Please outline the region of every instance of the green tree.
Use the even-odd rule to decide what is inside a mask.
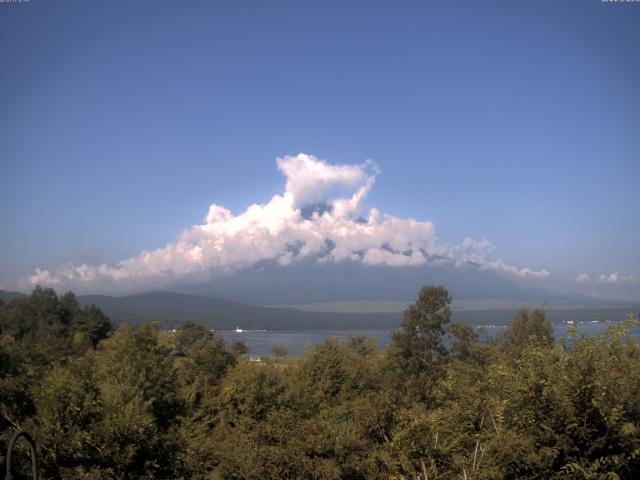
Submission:
[[[99,397],[99,392],[94,383],[90,363],[81,358],[65,366],[54,366],[45,376],[39,385],[35,386],[33,394],[37,414],[34,419],[34,432],[37,432],[38,444],[41,451],[40,464],[48,478],[76,478],[76,474],[92,466],[98,466],[101,449],[96,444],[92,434],[92,427],[103,418]]]
[[[401,380],[409,396],[418,401],[423,401],[429,398],[430,394],[438,379],[442,376],[448,353],[444,345],[442,338],[452,313],[450,306],[452,298],[445,287],[433,285],[422,287],[419,293],[415,303],[405,310],[400,330],[393,332],[392,336],[394,373],[394,378]]]
[[[176,346],[185,356],[175,360],[178,368],[178,375],[181,387],[181,395],[187,406],[193,408],[202,404],[206,404],[212,399],[221,380],[229,368],[235,364],[236,358],[234,354],[227,350],[224,340],[203,326],[190,322],[185,322],[179,331],[176,338]]]
[[[482,348],[478,334],[472,326],[464,323],[453,323],[448,326],[447,332],[451,338],[450,353],[455,357],[464,361],[478,363],[484,361]]]
[[[542,309],[536,309],[532,311],[527,308],[520,309],[504,333],[502,340],[505,350],[517,357],[527,343],[532,342],[545,346],[550,346],[554,344],[553,329],[550,321],[548,320],[546,311]]]
[[[89,341],[93,347],[100,341],[108,337],[113,329],[110,319],[95,305],[90,305],[76,311],[71,323],[71,329],[74,334],[80,334]]]
[[[175,477],[177,467],[174,463],[181,446],[173,432],[182,406],[178,393],[178,380],[169,349],[159,342],[159,330],[157,324],[146,324],[136,329],[126,326],[122,327],[109,338],[99,343],[93,359],[94,365],[95,386],[98,390],[102,413],[101,420],[92,425],[92,437],[100,453],[98,457],[103,468],[113,471],[116,477],[142,478]]]

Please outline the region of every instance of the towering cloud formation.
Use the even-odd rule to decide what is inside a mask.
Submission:
[[[485,240],[466,239],[459,245],[450,246],[438,242],[433,222],[404,219],[382,214],[373,207],[363,218],[362,203],[380,171],[370,160],[360,165],[333,165],[306,154],[278,158],[278,168],[286,178],[285,191],[263,204],[254,204],[238,215],[219,205],[211,205],[203,223],[183,231],[176,242],[151,252],[145,251],[136,256],[113,265],[94,266],[66,264],[53,271],[39,269],[27,280],[33,284],[46,284],[78,288],[120,286],[157,287],[179,279],[205,279],[234,272],[264,260],[274,260],[284,266],[299,259],[311,259],[320,263],[327,262],[352,261],[372,265],[404,266],[426,264],[474,264],[479,268],[518,278],[543,278],[551,275],[546,270],[536,271],[526,268],[519,269],[491,257],[493,246]]]

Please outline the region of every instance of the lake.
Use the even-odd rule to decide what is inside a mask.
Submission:
[[[219,332],[228,344],[237,341],[245,342],[251,356],[272,356],[272,349],[275,345],[288,347],[290,356],[299,356],[307,349],[324,342],[329,338],[335,337],[342,341],[349,335],[354,336],[364,336],[377,339],[377,346],[381,348],[387,346],[391,340],[391,330],[329,330],[307,331],[248,331],[244,332],[226,331]],[[603,333],[606,324],[600,322],[576,323],[578,335],[597,335]],[[565,323],[556,323],[554,327],[554,335],[558,338],[565,336],[570,326]],[[505,326],[500,325],[485,325],[485,336],[492,336],[504,330]],[[636,337],[640,337],[640,327],[633,327],[632,332]]]

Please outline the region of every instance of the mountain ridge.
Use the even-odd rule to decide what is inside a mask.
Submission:
[[[95,295],[78,295],[78,301],[82,306],[95,304],[117,324],[127,323],[136,324],[151,320],[159,320],[165,328],[175,328],[187,320],[195,321],[214,329],[233,329],[237,327],[245,329],[294,330],[368,330],[397,328],[402,318],[402,311],[392,312],[369,312],[365,313],[351,312],[307,311],[289,307],[264,307],[209,297],[166,291],[155,291],[123,296]],[[637,306],[628,305],[623,307],[605,307],[601,308],[577,307],[549,310],[549,317],[554,322],[570,320],[591,321],[596,313],[607,319],[621,320],[627,313],[640,310]],[[507,324],[513,317],[519,308],[486,308],[479,310],[453,310],[453,320],[476,324]],[[25,293],[0,291],[0,299],[26,298]]]
[[[424,285],[433,284],[445,285],[455,300],[489,298],[545,302],[562,301],[572,301],[592,305],[618,303],[616,300],[603,300],[576,294],[568,294],[551,291],[537,286],[523,286],[496,273],[473,266],[431,265],[389,267],[363,264],[355,262],[341,262],[322,264],[310,261],[300,261],[284,266],[272,261],[265,261],[229,275],[215,277],[209,281],[175,283],[170,290],[183,293],[209,296],[258,305],[269,305],[304,304],[362,300],[385,301],[404,301],[413,300],[418,290]],[[630,302],[618,302],[622,305]]]

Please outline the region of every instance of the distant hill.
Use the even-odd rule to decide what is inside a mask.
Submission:
[[[167,327],[179,326],[184,320],[192,320],[216,329],[232,329],[238,326],[245,329],[296,330],[342,330],[387,329],[397,328],[403,316],[402,311],[379,313],[316,312],[287,308],[275,308],[263,307],[207,297],[170,292],[152,292],[142,294],[120,297],[96,295],[78,296],[80,303],[84,305],[93,304],[98,306],[117,323],[129,323],[136,324],[151,319],[160,320]],[[638,307],[582,307],[549,309],[550,321],[557,322],[569,320],[588,321],[598,318],[616,321],[622,320],[630,312],[638,313]],[[453,320],[476,324],[508,324],[519,309],[512,307],[495,309],[461,310],[454,311]]]
[[[18,298],[23,298],[27,296],[28,295],[18,292],[0,290],[0,301],[1,299],[5,303]]]
[[[364,265],[356,262],[323,263],[299,261],[284,267],[273,262],[264,262],[231,275],[219,276],[208,282],[172,285],[170,290],[186,293],[221,298],[256,305],[283,305],[349,301],[413,301],[418,291],[422,286],[433,283],[445,286],[457,301],[468,299],[497,299],[533,302],[564,303],[587,307],[603,305],[603,301],[580,295],[569,295],[538,288],[524,287],[495,273],[470,265],[463,267],[430,265],[398,267]],[[608,306],[626,306],[627,302],[623,303],[607,301]]]
[[[230,329],[238,327],[247,329],[303,330],[316,329],[341,329],[345,328],[358,329],[392,328],[398,325],[402,316],[401,312],[370,314],[305,312],[293,309],[262,307],[208,297],[170,292],[152,292],[141,294],[119,297],[100,295],[84,295],[77,297],[82,305],[95,304],[116,322],[136,324],[151,319],[160,320],[167,327],[177,326],[187,319],[218,329]]]
[[[209,297],[172,292],[150,292],[127,296],[87,295],[77,296],[81,305],[97,304],[116,324],[138,324],[150,320],[158,320],[167,328],[177,327],[186,320],[194,321],[215,329],[233,329],[237,327],[245,329],[292,330],[349,330],[392,329],[398,327],[403,315],[401,309],[379,313],[360,313],[307,311],[291,308],[257,306]],[[617,321],[622,319],[630,312],[638,313],[639,307],[593,306],[595,307],[550,308],[549,313],[550,321],[557,322],[568,320],[589,321],[598,318]],[[476,324],[507,324],[516,315],[517,307],[504,308],[491,308],[454,310],[453,320]],[[26,297],[24,293],[0,291],[0,299],[6,302]]]

